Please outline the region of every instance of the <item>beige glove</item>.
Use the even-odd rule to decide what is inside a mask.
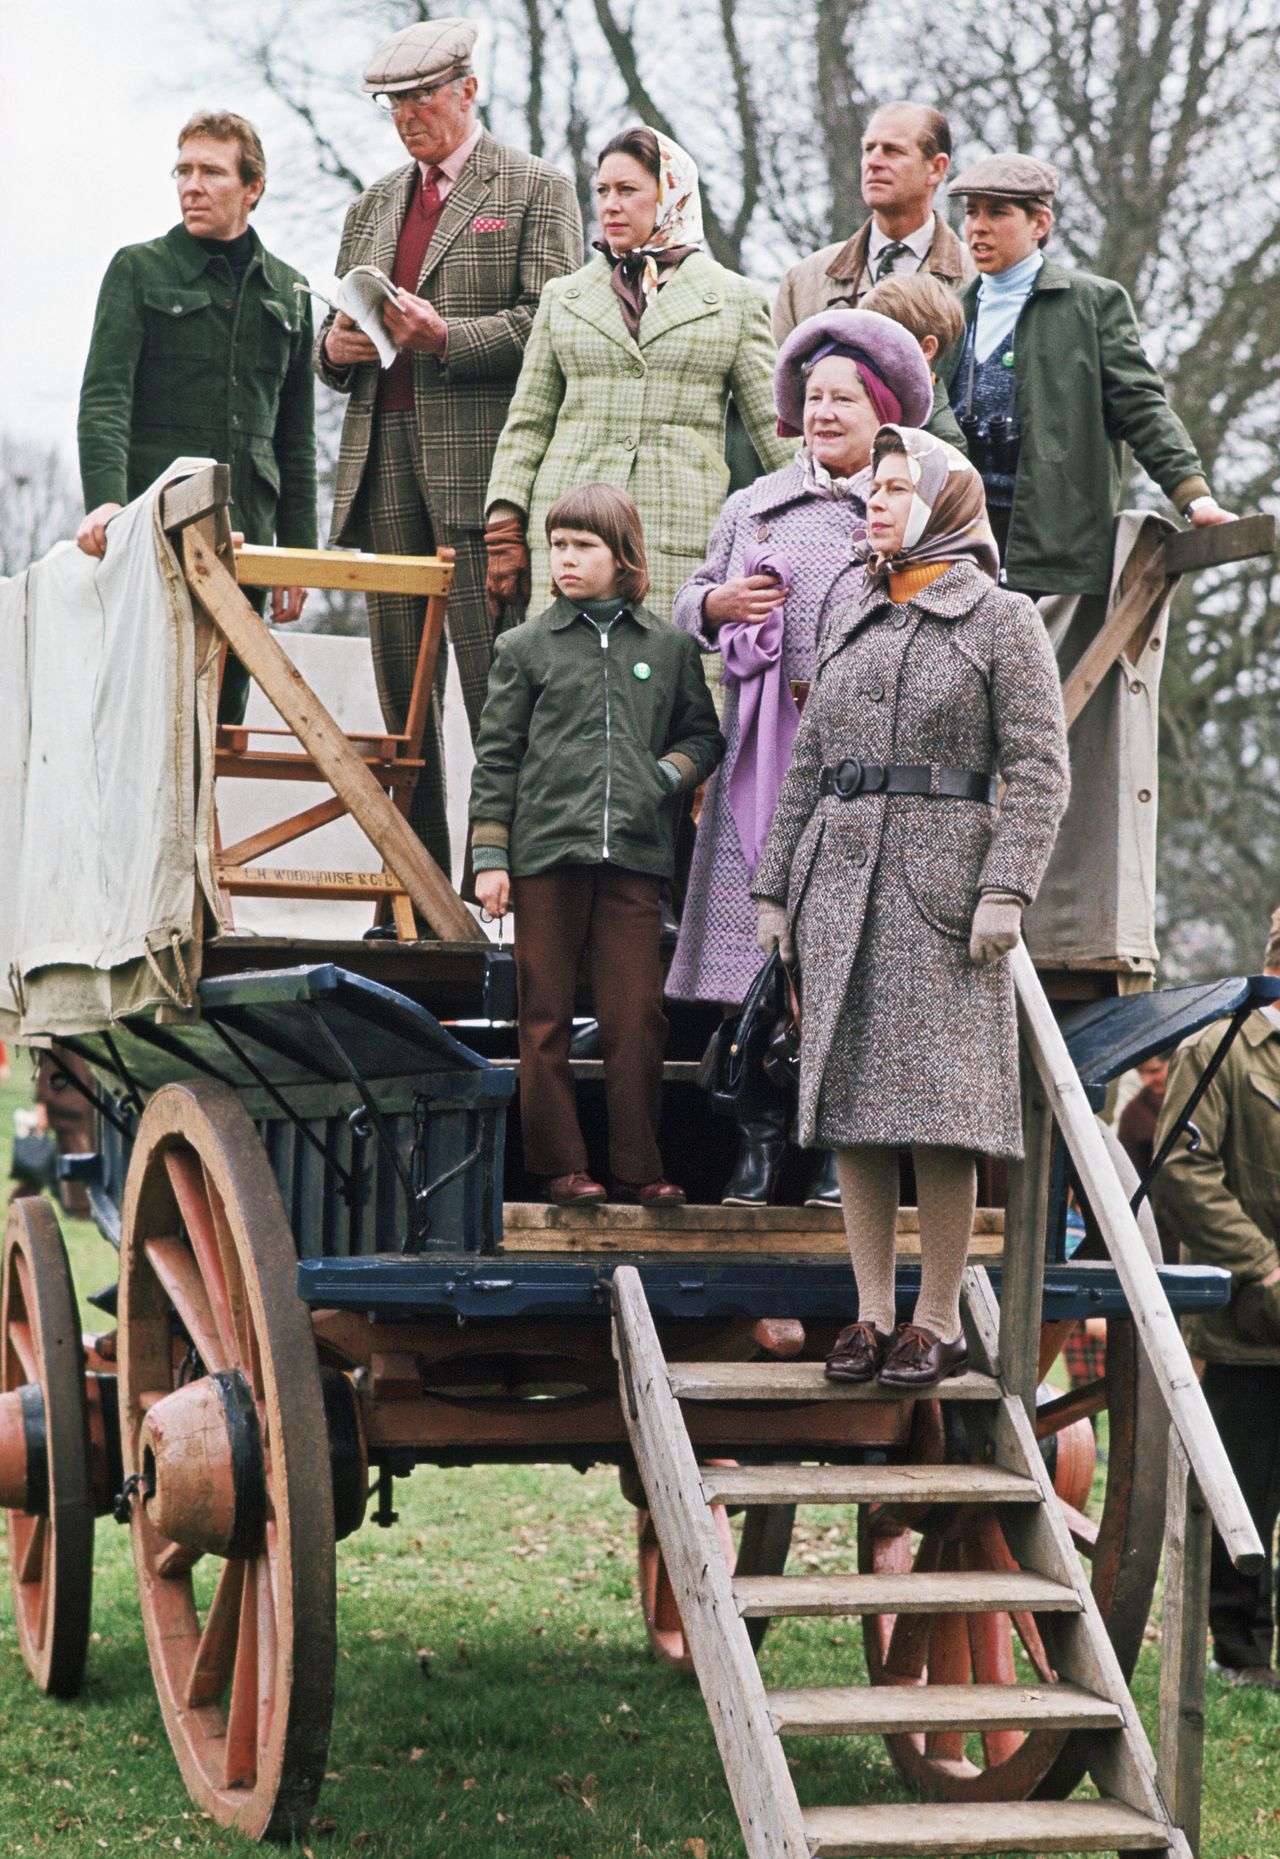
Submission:
[[[981,895],[973,916],[970,943],[970,957],[976,965],[983,966],[1000,959],[1014,947],[1020,938],[1024,900],[1016,894],[992,890]]]
[[[769,900],[758,900],[757,905],[757,939],[760,950],[767,958],[778,948],[784,963],[793,964],[795,960],[795,952],[786,907]]]

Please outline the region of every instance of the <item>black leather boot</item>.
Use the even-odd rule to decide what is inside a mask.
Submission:
[[[762,1077],[750,1086],[739,1101],[737,1120],[740,1132],[739,1148],[733,1171],[722,1196],[722,1205],[763,1206],[771,1201],[786,1153],[790,1099]]]
[[[813,1165],[806,1192],[804,1204],[808,1206],[841,1206],[841,1198],[835,1151],[828,1149],[813,1152]]]

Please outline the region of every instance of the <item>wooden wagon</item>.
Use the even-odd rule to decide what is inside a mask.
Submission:
[[[225,550],[225,483],[209,472],[165,494],[200,626],[230,641],[386,864],[365,892],[391,902],[402,939],[303,951],[293,942],[208,943],[190,1004],[134,1012],[60,1042],[90,1064],[101,1140],[74,1168],[121,1259],[114,1330],[84,1343],[53,1208],[38,1199],[15,1203],[6,1232],[0,1324],[0,1471],[20,1641],[36,1683],[62,1697],[80,1689],[88,1638],[94,1519],[112,1510],[131,1530],[142,1616],[163,1717],[191,1796],[218,1821],[254,1836],[286,1837],[306,1827],[325,1773],[336,1654],[334,1544],[366,1520],[393,1522],[394,1482],[418,1465],[527,1460],[616,1464],[636,1512],[640,1595],[654,1653],[697,1672],[750,1856],[1196,1849],[1209,1517],[1242,1567],[1262,1554],[1181,1342],[1174,1313],[1224,1301],[1224,1273],[1162,1264],[1138,1184],[1094,1115],[1108,1079],[1173,1040],[1221,1019],[1226,1040],[1277,985],[1254,978],[1120,999],[1110,978],[1070,979],[1057,1017],[1024,949],[1011,956],[1022,1016],[1027,1157],[980,1207],[963,1298],[971,1367],[921,1400],[825,1382],[820,1364],[855,1295],[835,1211],[709,1205],[724,1135],[703,1114],[691,1076],[704,1024],[677,1020],[664,1089],[668,1134],[698,1204],[661,1215],[630,1208],[554,1211],[522,1200],[512,1029],[479,1023],[486,944],[403,820],[410,741],[345,740],[241,596]],[[927,1805],[802,1809],[784,1755],[788,1737],[880,1735]],[[807,1613],[861,1618],[870,1684],[768,1692],[754,1656],[770,1619]],[[788,1574],[787,1553],[797,1505],[858,1505],[847,1574]],[[1166,1542],[1160,1749],[1153,1756],[1127,1689]],[[1069,1329],[1085,1316],[1106,1322],[1106,1372],[1064,1393],[1044,1385]],[[253,861],[291,837],[290,828],[222,857],[219,880],[253,888]],[[1093,1419],[1110,1416],[1105,1494],[1094,1508]],[[1067,1187],[1085,1214],[1086,1243],[1066,1257]],[[913,1212],[905,1209],[899,1299],[910,1308]],[[1131,611],[1108,631],[1118,652],[1142,618]],[[435,564],[433,624],[437,637],[448,565]],[[301,579],[298,562],[259,563],[257,573]],[[578,1062],[588,1113],[598,1064]],[[439,940],[407,940],[415,909]],[[351,578],[351,563],[328,557],[316,574]],[[1146,559],[1143,599],[1164,590]]]

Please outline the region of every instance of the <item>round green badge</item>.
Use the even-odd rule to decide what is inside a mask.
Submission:
[[[1012,369],[1015,364],[1015,356],[1013,351],[1011,350],[1005,352],[1001,358],[1001,365],[1007,369]]]
[[[647,662],[639,661],[633,666],[633,675],[638,679],[643,681],[649,679],[651,675],[651,667]]]

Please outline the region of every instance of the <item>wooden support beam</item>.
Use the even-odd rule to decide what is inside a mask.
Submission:
[[[1020,942],[1008,955],[1027,1043],[1119,1278],[1143,1348],[1152,1367],[1176,1436],[1180,1439],[1235,1567],[1251,1574],[1264,1565],[1264,1550],[1200,1387],[1175,1318],[1111,1160],[1098,1125],[1025,945]]]
[[[463,942],[487,941],[482,929],[358,755],[248,601],[230,573],[196,531],[187,528],[181,537],[184,567],[192,592],[281,716],[410,897],[417,911],[441,939]]]
[[[1050,1178],[1053,1121],[1030,1055],[1022,1052],[1022,1112],[1024,1157],[1009,1168],[1009,1190],[1000,1297],[999,1356],[1007,1389],[1021,1400],[1032,1419],[1035,1413]]]
[[[213,464],[167,486],[162,494],[161,525],[168,534],[226,509],[230,502],[230,466],[225,464]]]
[[[1063,685],[1063,702],[1069,729],[1137,632],[1148,630],[1166,596],[1168,581],[1164,551],[1165,527],[1154,517],[1145,522],[1126,565],[1124,590]]]
[[[335,797],[288,818],[270,825],[232,845],[223,847],[214,862],[223,868],[247,865],[253,860],[296,840],[345,815],[344,804]]]
[[[1164,1588],[1159,1701],[1158,1772],[1160,1787],[1172,1819],[1181,1827],[1193,1854],[1199,1854],[1203,1763],[1207,1614],[1212,1527],[1209,1513],[1178,1439],[1170,1442],[1165,1530]]]
[[[452,557],[396,555],[348,551],[274,547],[246,543],[235,552],[236,575],[240,586],[265,587],[300,587],[443,597],[450,591],[454,571]]]
[[[403,893],[403,886],[395,876],[385,871],[327,871],[298,868],[234,867],[215,863],[216,885],[232,894],[272,898],[328,898],[334,901],[357,901],[390,898]]]
[[[1181,575],[1243,559],[1273,553],[1276,542],[1276,518],[1269,514],[1251,514],[1231,523],[1204,527],[1189,527],[1165,538],[1164,565],[1168,575]]]

